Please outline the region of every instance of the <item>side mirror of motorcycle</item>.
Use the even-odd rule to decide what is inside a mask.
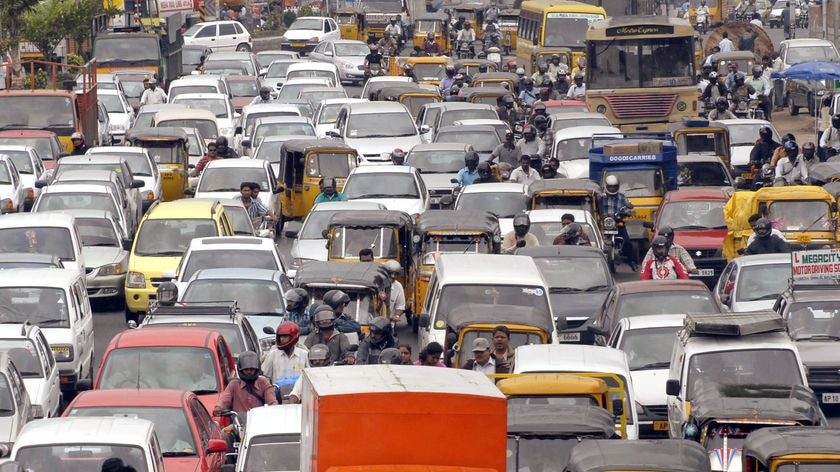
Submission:
[[[643,226],[648,229],[654,229],[654,223],[649,221],[643,221]]]
[[[271,335],[275,335],[276,334],[275,329],[269,326],[264,326],[263,329],[263,333]]]

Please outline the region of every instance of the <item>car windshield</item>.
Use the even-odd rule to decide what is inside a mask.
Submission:
[[[328,229],[330,218],[339,210],[323,210],[321,211],[311,211],[306,218],[298,236],[298,239],[302,240],[307,239],[314,239],[323,240],[322,231]]]
[[[186,263],[182,266],[180,278],[187,281],[199,270],[221,268],[244,268],[257,269],[280,270],[274,256],[271,252],[263,250],[204,250],[200,251],[192,251],[187,258]]]
[[[297,55],[297,53],[287,51],[283,52],[263,51],[256,54],[256,58],[259,64],[263,67],[268,67],[273,61],[284,59],[288,59],[292,57]]]
[[[329,243],[330,255],[332,259],[348,259],[357,260],[359,252],[363,249],[368,248],[372,250],[376,259],[397,257],[397,244],[394,229],[390,227],[376,228],[348,228],[340,227],[335,230],[332,238]]]
[[[474,119],[481,119],[498,120],[498,116],[495,110],[491,108],[485,108],[473,108],[449,110],[443,112],[440,118],[439,128],[452,125],[457,121],[460,121]]]
[[[203,119],[191,119],[175,119],[157,122],[156,127],[163,127],[186,128],[194,128],[198,129],[202,136],[207,139],[215,139],[218,135],[218,126],[216,121]]]
[[[36,211],[41,212],[45,211],[76,210],[85,209],[107,211],[114,215],[119,214],[114,198],[109,193],[90,193],[74,192],[62,193],[54,192],[42,194],[36,203]]]
[[[134,176],[145,176],[152,177],[152,171],[149,157],[145,153],[129,152],[119,152],[119,150],[113,151],[109,150],[107,153],[109,156],[114,155],[124,158],[127,162]]]
[[[1,153],[9,156],[20,174],[33,174],[32,160],[29,153],[26,151],[15,151],[3,150]],[[5,172],[5,167],[3,169]]]
[[[410,114],[406,112],[392,113],[368,114],[350,114],[347,121],[347,137],[352,139],[371,138],[417,136],[417,129],[413,122]]]
[[[556,132],[562,129],[579,126],[612,126],[610,122],[604,117],[593,117],[589,118],[581,118],[571,119],[553,118],[551,122],[552,131]]]
[[[619,299],[617,311],[620,318],[651,314],[667,314],[692,312],[701,313],[718,313],[719,311],[708,292],[696,290],[669,290],[665,291],[624,294]]]
[[[253,128],[259,118],[285,116],[299,116],[301,114],[290,111],[281,111],[259,112],[251,110],[245,117],[243,129],[246,135],[251,135]]]
[[[271,435],[261,435],[250,439],[246,450],[244,470],[253,472],[286,471],[297,470],[300,466],[300,435],[287,435],[273,434]]]
[[[259,145],[255,154],[254,158],[265,160],[272,163],[277,163],[281,162],[282,155],[280,151],[284,142],[279,140],[267,142],[264,139]]]
[[[678,163],[678,185],[680,188],[685,187],[707,187],[711,186],[718,187],[731,187],[732,185],[730,178],[726,171],[722,162],[691,162],[689,163]]]
[[[231,92],[234,97],[256,97],[259,93],[259,82],[255,79],[253,80],[229,80],[228,82]]]
[[[133,467],[136,472],[148,472],[146,461],[147,452],[140,447],[101,443],[91,444],[78,444],[69,439],[67,444],[62,444],[58,441],[43,445],[23,447],[18,450],[15,456],[15,461],[19,463],[23,470],[48,470],[56,472],[72,472],[82,466],[84,470],[98,470],[105,460],[114,457],[123,458],[125,464]]]
[[[581,138],[574,138],[558,141],[555,148],[553,156],[562,161],[567,161],[577,159],[588,159],[591,146],[591,137],[583,137]]]
[[[607,175],[615,175],[621,184],[619,189],[628,197],[660,197],[664,194],[662,173],[660,169],[646,169],[642,170],[634,170],[612,171]]]
[[[210,219],[148,219],[144,221],[135,240],[134,255],[139,256],[168,257],[179,257],[183,255],[193,238],[200,237],[218,236],[218,231],[215,222]]]
[[[413,174],[409,173],[358,173],[349,177],[342,192],[350,199],[377,198],[398,198],[419,199],[420,197],[418,186]]]
[[[717,351],[697,353],[690,357],[688,365],[687,394],[685,400],[689,401],[693,399],[696,391],[701,388],[716,387],[723,396],[745,396],[740,392],[750,387],[775,386],[789,390],[793,385],[803,385],[800,371],[801,367],[794,353],[794,348],[786,349],[751,349],[746,346],[736,351]]]
[[[469,132],[451,130],[449,131],[442,131],[437,134],[434,142],[447,142],[471,145],[476,152],[481,153],[491,153],[500,142],[498,136],[495,130]]]
[[[759,301],[759,300],[774,301],[777,299],[778,295],[785,291],[788,285],[788,280],[791,276],[791,266],[789,260],[787,263],[775,264],[749,265],[743,265],[739,271],[736,292],[736,300],[740,302]]]
[[[258,142],[262,139],[268,136],[280,135],[291,136],[316,136],[314,128],[310,123],[302,122],[283,122],[279,123],[264,123],[257,126],[252,139],[254,142]]]
[[[107,219],[103,218],[93,218],[77,217],[75,221],[82,241],[82,245],[86,247],[104,246],[107,247],[121,247],[121,240],[115,230],[113,223]]]
[[[193,391],[197,394],[219,393],[220,389],[216,362],[213,352],[206,348],[178,346],[143,346],[141,347],[128,347],[115,349],[108,353],[102,364],[97,384],[97,389],[134,388],[164,388]]]
[[[326,90],[320,89],[316,90],[304,89],[299,93],[299,98],[308,100],[312,103],[317,105],[319,103],[323,100],[337,98],[348,98],[343,88],[337,88],[334,90]]]
[[[545,314],[547,320],[550,316],[548,297],[543,288],[523,285],[495,285],[491,287],[484,285],[474,284],[452,285],[443,286],[436,311],[434,326],[445,326],[448,314],[459,307],[469,303],[488,305],[496,305],[500,304],[527,307]]]
[[[254,227],[247,210],[240,206],[229,206],[225,205],[225,210],[230,220],[235,235],[239,235],[254,236]]]
[[[265,78],[285,78],[288,70],[291,64],[295,63],[297,61],[283,61],[272,63],[268,68]]]
[[[722,200],[697,200],[693,201],[672,202],[667,204],[662,208],[659,222],[660,226],[670,226],[674,231],[706,230],[710,229],[725,230],[727,225],[724,215],[724,207],[726,202]]]
[[[438,256],[445,253],[466,254],[470,253],[479,254],[485,254],[489,253],[487,234],[469,235],[442,235],[437,234],[426,237],[423,246],[423,254],[422,265],[434,265]]]
[[[792,47],[788,49],[786,60],[787,64],[796,64],[806,62],[835,62],[840,58],[835,48],[826,44],[825,46]]]
[[[145,86],[143,82],[143,78],[139,77],[135,78],[127,77],[121,75],[120,78],[121,84],[123,88],[123,91],[127,98],[135,98],[139,99],[145,90]]]
[[[15,339],[0,339],[0,352],[7,352],[18,370],[22,378],[44,378],[45,374],[43,367],[42,359],[39,356],[41,351],[31,339],[21,338]]]
[[[8,138],[4,137],[0,139],[0,145],[22,145],[31,146],[35,148],[42,159],[52,160],[56,159],[55,153],[53,151],[48,138]]]
[[[155,429],[163,456],[194,456],[198,455],[194,438],[188,421],[183,409],[167,407],[151,407],[129,406],[102,406],[80,407],[73,408],[67,413],[67,417],[89,417],[94,416],[139,418],[151,421],[155,424]]]
[[[23,323],[28,321],[43,328],[70,328],[67,297],[65,290],[57,287],[25,287],[8,287],[0,288],[0,323]]]
[[[619,348],[627,354],[630,370],[662,369],[666,371],[669,367],[672,349],[675,336],[680,327],[655,327],[651,328],[623,330]]]
[[[345,104],[341,103],[335,103],[333,104],[326,104],[322,105],[318,118],[317,124],[330,124],[335,123],[340,108]]]
[[[172,87],[170,87],[169,94],[169,99],[170,101],[179,95],[187,93],[219,93],[218,87],[211,85],[192,84],[190,85],[183,85]]]
[[[244,313],[273,313],[282,314],[284,305],[282,288],[276,282],[268,280],[228,279],[198,279],[189,283],[180,300],[186,303],[193,302],[220,302],[236,300],[239,309]]]
[[[173,103],[185,105],[190,108],[211,111],[217,118],[231,118],[226,101],[221,99],[199,98],[182,98],[183,96],[177,97],[171,102]]]
[[[124,106],[122,101],[118,95],[104,94],[99,94],[98,98],[100,102],[104,105],[108,113],[127,113],[127,110]]]
[[[759,138],[759,130],[764,124],[730,124],[726,126],[730,136],[730,146],[753,146]],[[773,128],[773,140],[779,142],[780,139],[777,132]]]
[[[335,55],[338,57],[347,57],[351,56],[364,57],[371,52],[366,44],[356,43],[335,43]]]
[[[788,329],[794,340],[801,340],[812,339],[816,340],[825,339],[840,340],[840,300],[833,300],[829,301],[811,301],[792,304],[788,310]]]
[[[465,151],[461,150],[423,150],[419,151],[411,151],[405,160],[424,174],[435,173],[456,173],[464,167]]]
[[[261,191],[269,191],[268,173],[262,167],[256,168],[240,168],[218,167],[209,166],[203,170],[196,192],[233,192],[231,198],[238,196],[242,182],[253,182],[259,184]]]
[[[289,30],[322,30],[322,26],[323,20],[319,19],[311,18],[298,18],[289,28]]]
[[[467,192],[460,195],[456,203],[455,210],[484,211],[488,211],[494,214],[499,218],[513,218],[514,214],[527,210],[528,200],[524,193],[514,192]]]
[[[606,292],[611,286],[610,278],[605,259],[601,257],[539,257],[533,256],[534,260],[547,283],[550,293],[599,292]]]
[[[299,69],[289,71],[286,76],[287,80],[302,78],[322,78],[334,81],[335,79],[335,71],[312,69]],[[332,98],[338,98],[336,97],[329,97]]]
[[[561,221],[547,221],[545,222],[531,222],[530,233],[537,237],[541,246],[550,246],[554,244],[554,240],[559,236],[563,228]],[[587,223],[582,222],[578,222],[589,241],[592,247],[596,247],[598,239],[595,229]]]
[[[165,318],[160,318],[150,323],[149,327],[165,326],[176,327],[182,326],[199,327],[217,330],[222,334],[231,352],[235,358],[238,358],[239,354],[247,350],[244,341],[242,332],[236,323],[228,322],[221,322],[223,323],[204,321],[174,322],[165,321]]]
[[[777,201],[770,203],[767,213],[767,217],[774,225],[782,231],[826,231],[833,230],[834,223],[830,217],[829,203],[822,200],[792,200],[790,201]]]
[[[278,99],[281,103],[285,101],[284,99],[297,99],[301,91],[308,88],[323,86],[328,86],[324,83],[286,83],[280,90],[278,95]]]
[[[321,177],[330,176],[340,178],[346,178],[355,166],[356,159],[354,154],[339,152],[335,153],[327,152],[314,152],[308,154],[306,171],[309,177]]]
[[[57,227],[39,227],[37,228],[8,228],[0,229],[0,253],[15,252],[23,252],[54,255],[58,257],[63,261],[75,261],[74,245],[69,229]]]

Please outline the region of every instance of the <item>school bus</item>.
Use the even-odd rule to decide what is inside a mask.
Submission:
[[[586,34],[586,99],[592,109],[607,116],[611,123],[625,131],[666,131],[669,123],[681,122],[683,117],[697,115],[694,49],[694,30],[687,20],[661,16],[627,16],[595,21]]]
[[[567,62],[570,71],[574,68],[576,59],[583,56],[585,48],[584,38],[587,30],[594,21],[606,19],[607,15],[604,8],[570,0],[527,0],[522,3],[518,28],[516,54],[518,63],[524,66],[529,75],[534,72],[537,56],[543,53],[551,54],[555,52],[561,55],[561,61]],[[563,50],[571,50],[571,58],[568,53],[563,54]]]

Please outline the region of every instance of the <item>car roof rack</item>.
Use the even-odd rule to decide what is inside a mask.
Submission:
[[[743,336],[780,331],[784,331],[786,327],[785,322],[780,315],[771,310],[759,310],[761,311],[746,312],[734,314],[708,314],[690,313],[686,315],[684,329],[688,336],[701,336],[705,335],[720,336]]]
[[[171,306],[158,305],[150,312],[150,316],[169,315],[184,316],[207,315],[229,316],[232,318],[240,311],[236,301],[225,301],[223,302],[205,302],[177,303]]]

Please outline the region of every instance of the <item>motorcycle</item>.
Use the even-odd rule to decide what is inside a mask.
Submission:
[[[372,77],[377,77],[386,75],[385,74],[382,68],[381,64],[375,63],[371,63],[373,64],[369,64],[365,72],[366,80]]]
[[[500,48],[495,46],[487,49],[487,60],[491,61],[497,65],[497,67],[501,68],[501,63],[502,57]]]
[[[261,220],[259,225],[256,231],[258,237],[274,239],[275,235],[275,227],[273,219],[269,216],[264,216]]]
[[[695,28],[701,35],[705,35],[709,28],[709,19],[707,15],[698,13],[695,20]]]
[[[245,436],[245,427],[240,420],[236,411],[232,410],[224,410],[218,415],[222,417],[228,417],[230,420],[230,424],[224,428],[224,432],[230,437],[229,446],[229,452],[226,453],[226,463],[231,464],[235,464],[240,450],[242,440]]]
[[[467,59],[472,58],[472,53],[470,49],[470,42],[463,40],[458,43],[457,55],[459,59]]]
[[[472,53],[472,57],[477,58],[481,58],[485,56],[484,47],[484,41],[477,39],[471,42],[470,46]]]
[[[502,44],[501,35],[497,32],[492,33],[488,33],[485,37],[484,43],[485,49],[489,49],[492,47],[502,48]]]
[[[625,226],[624,217],[633,214],[633,211],[623,206],[616,214],[605,216],[602,221],[604,244],[604,251],[606,255],[610,272],[614,274],[616,271],[616,265],[620,260],[625,242],[623,237],[620,234],[619,228]],[[631,261],[630,265],[635,267],[635,261]]]
[[[750,118],[750,100],[736,97],[730,97],[731,108],[733,113],[737,118],[741,119],[745,119]]]

